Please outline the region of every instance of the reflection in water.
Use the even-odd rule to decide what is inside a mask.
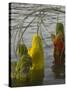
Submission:
[[[60,55],[57,55],[56,53],[56,49],[54,49],[54,59],[53,63],[52,70],[54,73],[54,77],[57,79],[65,78],[65,64],[64,66],[65,60],[65,56],[64,51],[61,57],[60,59]]]
[[[29,75],[28,78],[18,79],[14,78],[13,77],[11,81],[11,85],[15,87],[16,86],[25,86],[38,85],[43,85],[44,73],[44,71],[42,70],[37,70],[33,69],[35,70],[31,70]]]
[[[65,77],[64,72],[65,72],[64,67],[66,66],[62,65],[53,65],[52,68],[53,73],[54,71],[54,76],[56,79],[60,79]]]
[[[43,84],[41,83],[43,83],[44,75],[44,69],[40,69],[38,70],[34,69],[32,70],[31,81],[33,85]]]

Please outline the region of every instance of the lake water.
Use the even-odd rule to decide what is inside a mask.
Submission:
[[[40,10],[41,12],[42,19],[44,23],[44,24],[45,25],[41,24],[41,28],[43,39],[44,52],[45,60],[44,59],[45,63],[45,72],[44,70],[45,75],[43,83],[43,84],[47,85],[45,84],[63,84],[65,82],[65,78],[63,76],[64,72],[63,74],[62,72],[60,77],[56,77],[52,67],[53,65],[54,58],[53,55],[53,43],[51,39],[51,34],[55,34],[56,31],[55,31],[57,19],[58,17],[58,22],[64,23],[63,24],[65,27],[65,7],[63,6],[46,5],[28,4],[14,3],[13,3],[11,5],[11,31],[10,30],[11,34],[11,61],[14,62],[12,61],[17,61],[18,59],[18,58],[15,53],[15,49],[17,48],[15,48],[19,39],[20,39],[22,33],[26,28],[26,31],[23,36],[24,43],[26,44],[28,48],[31,47],[32,38],[33,34],[37,32],[37,22],[38,22],[40,18],[38,18],[40,14]],[[62,70],[61,68],[60,70]]]

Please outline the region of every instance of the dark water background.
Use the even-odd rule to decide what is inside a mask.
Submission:
[[[36,18],[30,25],[27,29],[23,36],[24,42],[27,46],[28,48],[31,47],[32,37],[35,32],[36,34],[37,28],[37,20],[38,20],[37,18],[39,14],[39,10],[41,10],[42,13],[41,13],[43,17],[43,21],[45,24],[45,26],[42,25],[41,29],[43,37],[44,41],[43,39],[44,52],[45,60],[44,59],[45,67],[45,72],[44,70],[45,75],[44,79],[43,84],[63,84],[65,81],[64,77],[62,77],[62,76],[64,73],[65,72],[61,73],[61,79],[60,77],[56,78],[55,75],[55,74],[52,69],[54,59],[53,54],[53,43],[51,39],[51,34],[55,34],[56,26],[57,18],[58,16],[58,22],[60,22],[64,24],[65,26],[65,7],[63,6],[46,5],[25,4],[17,3],[12,3],[11,6],[11,61],[14,62],[12,61],[17,61],[18,59],[18,58],[15,53],[15,48],[17,44],[18,40],[20,37],[23,31],[23,29],[24,31],[26,27],[32,20],[32,19],[36,17]],[[26,16],[27,18],[24,21],[24,19]],[[30,15],[30,13],[32,13],[33,11],[33,14]],[[44,9],[44,11],[42,10],[40,9]],[[53,10],[56,9],[58,10]],[[18,33],[21,32],[20,34]],[[62,70],[61,68],[60,70]]]

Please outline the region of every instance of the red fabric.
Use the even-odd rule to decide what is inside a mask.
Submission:
[[[56,48],[61,52],[64,46],[64,43],[62,39],[58,38],[54,41],[54,44],[55,48]]]

